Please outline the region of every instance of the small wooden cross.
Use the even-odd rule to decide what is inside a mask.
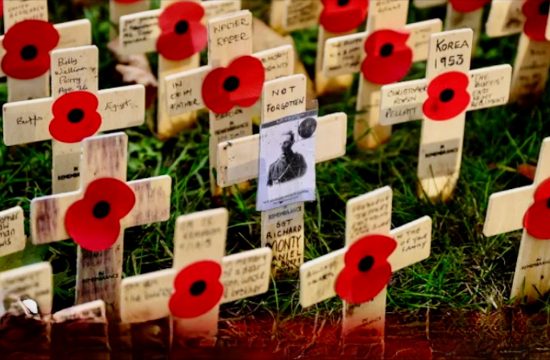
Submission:
[[[184,344],[186,339],[195,338],[203,338],[207,343],[215,340],[219,315],[219,304],[246,298],[266,292],[269,286],[271,259],[271,250],[267,247],[224,256],[228,217],[227,209],[219,208],[177,217],[174,238],[174,260],[172,268],[146,274],[129,277],[123,280],[121,297],[122,321],[128,323],[138,323],[172,316],[175,342]],[[206,261],[213,262],[222,268],[221,278],[205,272],[193,275],[188,271]],[[187,274],[197,277],[189,279],[187,287],[174,289],[174,285],[178,285],[177,274]],[[207,306],[196,313],[197,303],[189,304],[184,301],[190,301],[197,296],[203,296],[196,301],[207,302]],[[223,287],[223,296],[218,294],[221,298],[210,299],[209,294],[216,293],[218,279]]]
[[[270,18],[269,23],[270,27],[282,34],[286,34],[295,31],[301,30],[312,27],[318,24],[321,7],[321,0],[272,0],[269,13]]]
[[[493,0],[486,26],[486,31],[489,37],[501,37],[521,33],[517,50],[515,61],[513,66],[512,83],[510,95],[510,101],[519,103],[521,105],[530,105],[541,97],[546,87],[550,65],[550,41],[546,35],[549,27],[546,27],[546,32],[542,29],[530,30],[533,22],[537,22],[540,17],[548,16],[548,2],[541,0],[525,0],[521,1]]]
[[[120,17],[131,14],[145,11],[149,9],[151,4],[149,0],[137,0],[129,1],[113,0],[109,0],[109,8],[110,22],[113,26],[110,32],[110,36],[112,39],[118,37],[117,30],[118,30]]]
[[[67,193],[36,198],[31,203],[31,236],[34,244],[46,244],[71,238],[81,245],[78,249],[77,268],[76,304],[99,299],[105,300],[110,319],[117,319],[119,315],[119,291],[122,274],[122,262],[124,230],[129,227],[144,225],[168,220],[170,211],[171,177],[161,176],[126,183],[127,153],[128,143],[127,136],[123,133],[114,133],[85,139],[82,143],[81,185],[79,190]],[[107,195],[111,198],[101,198]]]
[[[548,188],[548,180],[550,176],[550,137],[543,140],[540,152],[534,181],[531,185],[492,194],[489,200],[483,232],[485,236],[492,236],[518,230],[524,228],[521,240],[511,292],[511,297],[519,301],[533,302],[545,295],[550,289],[550,244],[548,240],[550,236],[539,234],[540,226],[534,226],[528,217],[536,218],[537,214],[534,205],[543,201],[542,211],[548,212],[546,208],[548,199],[548,191],[544,195],[544,187]]]
[[[174,116],[170,114],[167,107],[165,77],[174,73],[197,68],[200,63],[200,53],[197,52],[186,58],[179,60],[172,60],[161,54],[157,48],[157,41],[161,35],[161,29],[159,25],[159,19],[164,13],[168,14],[177,3],[199,3],[204,10],[205,15],[202,21],[206,22],[211,18],[240,10],[241,6],[240,0],[225,0],[207,1],[189,0],[183,1],[161,0],[161,9],[147,11],[121,16],[119,27],[119,38],[120,52],[125,55],[140,54],[155,51],[159,52],[158,79],[159,83],[158,90],[156,131],[161,138],[167,138],[176,134],[195,120],[196,116],[194,112],[185,113]],[[181,21],[176,24],[181,24],[182,29],[174,31],[183,32],[182,37],[189,29],[189,22]]]
[[[5,256],[21,251],[25,248],[26,242],[26,237],[24,227],[24,215],[23,210],[19,205],[14,207],[0,212],[0,259]]]
[[[29,143],[52,139],[52,187],[53,193],[73,191],[79,187],[80,142],[82,138],[106,131],[141,125],[144,121],[145,101],[145,89],[141,84],[98,91],[98,49],[94,45],[74,48],[56,50],[52,52],[52,97],[4,104],[3,108],[4,130],[4,143],[9,146]],[[98,101],[97,108],[92,105],[93,101]],[[73,110],[64,111],[73,105]],[[99,120],[94,117],[99,116]]]
[[[390,7],[387,0],[377,0],[369,2],[369,11],[367,25],[367,31],[339,37],[332,38],[326,41],[324,54],[323,71],[327,77],[361,72],[364,65],[367,70],[359,77],[359,81],[354,128],[354,139],[358,147],[363,150],[373,148],[387,141],[391,134],[391,126],[381,126],[379,122],[380,89],[382,85],[398,81],[408,73],[408,68],[401,63],[403,50],[397,50],[405,46],[411,53],[410,63],[418,61],[425,61],[428,55],[428,45],[431,33],[441,32],[441,20],[435,19],[407,25],[408,2],[402,1],[392,1]],[[386,43],[379,48],[370,50],[371,54],[366,54],[365,45],[372,41]],[[391,67],[404,68],[398,76],[383,78],[376,74],[396,72]],[[402,43],[396,42],[395,37],[398,33],[403,39]],[[363,63],[364,57],[371,57],[372,63]],[[387,49],[387,53],[382,54],[383,49]]]
[[[380,124],[390,125],[413,120],[423,119],[422,125],[417,176],[420,180],[421,190],[428,198],[446,200],[451,196],[459,176],[460,170],[466,112],[506,104],[508,100],[511,70],[510,65],[502,65],[469,71],[473,33],[471,29],[461,29],[432,34],[426,72],[426,79],[416,80],[383,86],[381,92]]]
[[[3,60],[6,55],[6,50],[2,44],[6,36],[11,37],[14,35],[9,31],[12,27],[26,20],[37,20],[48,21],[48,9],[47,0],[3,0],[4,35],[0,37],[0,60],[3,64]],[[31,78],[17,74],[13,76],[7,75],[2,65],[0,68],[0,76],[7,76],[8,96],[9,102],[40,98],[49,96],[49,73],[48,68],[41,74]],[[88,19],[83,19],[74,21],[53,25],[59,36],[56,48],[64,48],[87,45],[91,44],[91,25]],[[29,57],[40,55],[37,49],[37,41],[43,41],[43,39],[30,36],[28,40],[29,44],[25,47],[23,43],[18,45],[28,49],[31,53],[26,55]],[[34,54],[32,54],[32,49],[34,49]],[[36,25],[30,25],[31,28]],[[26,28],[20,31],[25,31]]]
[[[300,302],[303,307],[308,307],[337,295],[337,287],[342,289],[354,298],[359,288],[372,287],[372,294],[376,292],[377,282],[381,290],[370,301],[352,304],[344,301],[343,312],[343,338],[355,331],[371,334],[372,337],[383,339],[385,322],[386,286],[389,280],[381,282],[376,274],[368,281],[353,284],[341,277],[346,266],[346,271],[365,273],[374,267],[378,271],[388,263],[391,268],[388,275],[401,269],[412,265],[429,257],[431,246],[431,218],[426,216],[390,231],[392,207],[392,190],[387,186],[349,200],[346,207],[346,247],[305,263],[300,267]],[[387,258],[381,257],[375,250],[380,246],[378,236],[394,238],[395,248]],[[372,248],[358,253],[350,254],[349,249],[359,241]],[[355,256],[363,256],[358,263],[344,259]]]

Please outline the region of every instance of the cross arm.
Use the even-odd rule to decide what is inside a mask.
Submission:
[[[99,101],[99,110],[102,120],[100,131],[108,131],[142,125],[145,120],[145,87],[142,85],[130,85],[116,88],[101,90],[98,95]]]
[[[489,37],[498,37],[511,35],[522,32],[525,19],[522,10],[523,1],[501,0],[493,0],[491,6],[486,25],[486,32]]]
[[[523,216],[532,203],[532,198],[535,188],[533,185],[523,187],[497,193],[492,194],[489,199],[483,232],[485,236],[492,236],[520,229],[523,227]]]
[[[145,179],[128,182],[128,184],[133,191],[136,197],[136,202],[132,210],[123,220],[124,227],[130,227],[144,225],[168,220],[170,213],[171,181],[171,177],[166,175]]]
[[[396,249],[388,259],[394,272],[419,262],[429,257],[431,248],[432,220],[428,215],[395,229],[389,233],[396,241],[398,245]]]

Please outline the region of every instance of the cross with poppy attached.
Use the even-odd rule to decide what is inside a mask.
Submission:
[[[122,281],[121,304],[121,316],[124,323],[140,323],[172,316],[175,342],[184,345],[187,339],[201,337],[208,343],[214,340],[217,332],[220,304],[230,302],[265,293],[269,286],[271,261],[271,249],[261,248],[224,256],[228,218],[227,209],[220,208],[179,216],[176,222],[174,238],[174,259],[173,268],[126,278]]]
[[[46,244],[71,238],[78,246],[76,297],[76,304],[99,299],[106,301],[110,319],[117,319],[119,315],[119,294],[122,271],[123,241],[125,228],[165,221],[169,218],[170,210],[171,178],[167,176],[160,176],[147,179],[126,182],[127,154],[128,138],[123,132],[86,138],[82,143],[81,185],[79,190],[61,194],[34,198],[31,203],[31,236],[34,244]]]
[[[491,194],[489,201],[483,232],[485,236],[492,236],[522,229],[523,230],[512,287],[511,297],[519,301],[531,302],[540,299],[550,291],[550,224],[548,217],[550,210],[550,138],[545,138],[542,143],[534,181],[532,185]]]
[[[318,25],[321,8],[321,0],[271,0],[269,15],[269,26],[273,29],[282,34],[287,34],[294,31],[303,30]]]
[[[380,113],[380,124],[389,125],[415,120],[423,120],[422,125],[417,175],[421,186],[421,192],[431,199],[448,199],[454,190],[460,172],[466,112],[506,104],[508,99],[511,71],[510,65],[501,65],[469,71],[473,33],[471,29],[462,29],[443,32],[431,35],[427,65],[426,79],[416,80],[383,86],[381,90]]]
[[[426,216],[390,231],[391,227],[392,199],[392,191],[390,187],[384,187],[349,200],[346,207],[346,247],[305,263],[300,267],[300,302],[303,307],[308,307],[338,295],[344,301],[343,314],[343,336],[347,337],[356,332],[375,338],[384,338],[386,291],[392,273],[426,259],[430,255],[432,222],[430,217]]]
[[[48,11],[47,0],[3,0],[4,8],[4,34],[1,38],[0,57],[0,76],[7,76],[8,96],[8,101],[18,101],[49,96],[49,85],[50,51],[55,49],[87,45],[91,44],[91,25],[88,19],[79,20],[53,25],[48,22]]]
[[[332,76],[362,72],[359,81],[354,128],[354,139],[359,149],[366,149],[373,148],[389,139],[391,132],[391,126],[381,126],[379,122],[379,112],[380,86],[400,81],[408,74],[414,62],[427,60],[428,52],[428,45],[430,34],[441,31],[441,20],[435,19],[407,25],[408,1],[392,1],[390,7],[387,0],[375,0],[370,2],[370,6],[366,32],[332,38],[325,43],[323,70],[327,76]]]
[[[489,37],[499,37],[513,35],[521,32],[515,60],[513,67],[512,82],[510,94],[510,102],[517,102],[521,105],[530,105],[538,100],[545,90],[550,68],[550,36],[546,36],[546,32],[550,29],[549,15],[550,1],[546,0],[499,1],[495,0],[492,4],[486,26],[486,31]]]
[[[126,55],[147,53],[156,51],[159,55],[158,78],[159,83],[157,98],[157,119],[156,130],[160,138],[167,138],[176,134],[195,120],[195,112],[180,113],[177,117],[169,113],[166,104],[166,92],[165,77],[173,73],[196,68],[200,65],[200,52],[207,47],[207,31],[204,24],[209,18],[240,10],[241,5],[240,0],[235,1],[231,0],[205,1],[192,0],[184,1],[162,0],[160,9],[147,11],[131,14],[120,17],[119,30],[119,49],[121,53]]]
[[[98,91],[98,49],[94,45],[74,48],[56,50],[52,51],[52,97],[4,104],[3,108],[4,130],[4,143],[9,146],[48,140],[52,139],[52,184],[53,194],[77,189],[79,185],[80,143],[84,138],[92,136],[99,132],[125,128],[144,124],[145,91],[143,85],[134,85]]]

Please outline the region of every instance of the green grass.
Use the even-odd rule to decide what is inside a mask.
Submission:
[[[507,303],[520,240],[520,232],[487,238],[481,234],[488,198],[491,193],[528,184],[529,180],[517,173],[516,168],[521,163],[536,163],[541,142],[550,122],[550,100],[547,93],[536,107],[522,109],[512,105],[468,113],[461,176],[453,200],[446,204],[434,204],[417,199],[416,170],[420,126],[419,122],[396,126],[390,142],[376,150],[365,153],[358,151],[349,136],[346,157],[317,166],[317,201],[306,205],[305,229],[306,239],[306,261],[343,247],[345,203],[351,198],[386,185],[392,186],[394,192],[392,225],[396,227],[425,215],[433,218],[432,256],[427,260],[398,272],[392,278],[388,294],[388,311],[428,308],[489,310]],[[228,254],[260,246],[260,213],[255,210],[255,189],[213,200],[209,195],[207,121],[203,115],[195,128],[165,142],[158,141],[145,126],[129,130],[130,143],[128,177],[133,180],[167,173],[173,178],[172,215],[168,222],[127,230],[125,238],[124,276],[149,272],[171,266],[174,225],[177,216],[220,206],[226,206],[230,212],[230,225],[227,244]],[[51,146],[49,141],[11,148],[0,145],[0,209],[21,205],[28,215],[30,199],[51,193]],[[225,315],[246,315],[259,310],[281,317],[321,312],[325,314],[340,314],[340,302],[335,299],[304,310],[298,303],[298,280],[294,275],[273,281],[268,294],[224,306]],[[42,260],[51,261],[55,274],[55,308],[71,305],[74,296],[76,247],[70,240],[49,246],[28,246],[24,252],[0,259],[0,269],[7,269]],[[93,23],[93,41],[101,49],[100,88],[119,86],[111,55],[104,49],[109,28],[107,10],[104,4],[84,11],[56,1],[52,21],[77,18],[85,14]],[[472,68],[513,62],[517,38],[489,39],[483,37]],[[353,124],[356,84],[349,91],[331,99],[320,99],[321,114],[344,110],[349,116],[349,135]],[[315,56],[316,30],[312,29],[294,34],[301,57],[311,71]],[[441,14],[441,10],[411,12],[410,20],[428,19],[433,14]],[[409,78],[423,78],[424,67],[417,64]],[[266,14],[265,3],[255,2],[257,13]],[[6,84],[0,84],[0,100],[6,100]]]

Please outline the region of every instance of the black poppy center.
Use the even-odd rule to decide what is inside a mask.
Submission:
[[[372,267],[374,263],[374,258],[371,256],[364,256],[360,261],[358,265],[358,268],[360,272],[365,272],[369,271]]]
[[[84,117],[84,112],[82,109],[76,108],[70,111],[67,117],[69,122],[74,123],[79,123]]]
[[[181,35],[185,34],[188,30],[189,29],[189,25],[187,21],[185,20],[181,20],[177,22],[175,26],[175,32],[180,35]]]
[[[545,16],[549,14],[550,10],[550,1],[543,1],[539,6],[539,11],[540,15]]]
[[[38,53],[38,49],[33,45],[25,45],[21,50],[20,54],[23,60],[29,61],[34,59],[37,57]]]
[[[547,208],[549,208],[550,210],[550,198],[548,198],[546,204]]]
[[[337,5],[338,3],[338,6],[342,7],[348,5],[350,0],[338,0]]]
[[[190,288],[190,291],[191,295],[196,296],[198,296],[202,294],[206,289],[206,282],[202,280],[198,280],[198,281],[193,282]]]
[[[394,48],[393,44],[389,43],[387,43],[383,45],[380,50],[380,55],[383,57],[387,57],[391,55],[392,55]]]
[[[239,87],[240,83],[239,79],[238,78],[234,76],[230,76],[224,81],[223,86],[226,91],[231,92],[235,90]]]
[[[440,100],[443,102],[448,102],[452,100],[454,96],[454,90],[450,89],[446,89],[442,91],[440,95]]]
[[[93,210],[93,214],[95,218],[102,219],[108,216],[108,215],[110,211],[110,205],[108,202],[104,201],[100,201],[94,206]]]

